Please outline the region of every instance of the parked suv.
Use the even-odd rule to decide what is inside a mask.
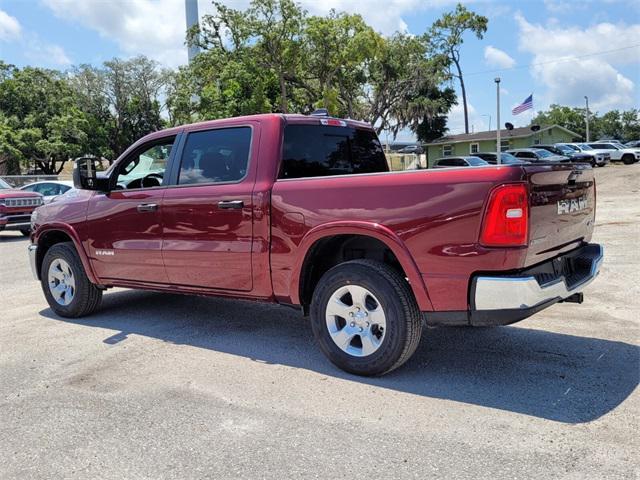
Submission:
[[[452,156],[438,159],[433,163],[433,168],[460,167],[474,167],[490,165],[487,162],[480,158],[475,156]]]
[[[570,162],[569,157],[561,155],[554,154],[542,148],[522,148],[518,149],[513,149],[506,152],[511,154],[520,159],[535,163],[560,162]]]
[[[590,241],[595,219],[595,181],[592,168],[578,164],[547,164],[390,172],[381,144],[370,124],[321,116],[266,114],[182,126],[147,135],[126,150],[108,171],[97,174],[91,162],[79,160],[74,163],[74,182],[79,191],[37,209],[32,218],[35,230],[29,250],[32,269],[53,312],[64,317],[81,317],[98,309],[104,290],[114,287],[137,288],[165,292],[217,296],[293,305],[310,317],[312,331],[322,352],[340,368],[359,375],[380,375],[401,366],[416,351],[424,325],[491,326],[514,323],[560,301],[581,303],[583,288],[598,275],[603,249]]]
[[[597,166],[603,167],[610,162],[610,155],[608,152],[600,150],[595,150],[587,144],[583,143],[561,143],[557,146],[566,147],[571,149],[577,153],[581,153],[591,155],[594,159]]]
[[[5,230],[19,230],[23,235],[28,236],[31,230],[30,218],[34,209],[43,204],[43,199],[40,194],[32,192],[26,192],[13,188],[7,183],[0,178],[0,231]]]
[[[611,161],[621,161],[626,165],[634,163],[640,160],[640,149],[636,148],[628,148],[621,144],[617,143],[597,142],[587,144],[595,150],[609,152]]]
[[[508,165],[514,164],[519,165],[523,164],[527,162],[512,155],[511,153],[501,152],[500,155],[501,164]],[[497,152],[480,152],[473,155],[477,157],[482,159],[488,163],[493,165],[497,164]]]

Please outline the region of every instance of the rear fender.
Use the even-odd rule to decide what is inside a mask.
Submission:
[[[300,290],[302,269],[306,258],[311,248],[318,240],[337,235],[360,235],[374,238],[382,242],[394,253],[407,277],[419,307],[421,311],[433,311],[433,307],[419,270],[405,244],[391,230],[384,226],[376,223],[360,222],[332,222],[314,227],[305,235],[298,248],[298,254],[293,269],[289,286],[290,296],[293,304],[300,304]]]

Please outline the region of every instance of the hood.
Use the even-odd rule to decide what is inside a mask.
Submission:
[[[42,195],[38,193],[34,192],[24,191],[16,189],[0,189],[0,199],[13,198],[27,198],[42,197]]]

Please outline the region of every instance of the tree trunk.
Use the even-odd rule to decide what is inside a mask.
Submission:
[[[469,130],[468,111],[467,104],[466,91],[462,73],[459,61],[453,56],[454,65],[455,64],[458,72],[458,76],[460,83],[463,101],[463,105],[465,128],[465,133],[469,135]]]
[[[283,73],[279,73],[279,79],[281,99],[280,103],[281,103],[280,107],[282,111],[281,113],[288,113],[287,102],[287,91],[286,84]]]

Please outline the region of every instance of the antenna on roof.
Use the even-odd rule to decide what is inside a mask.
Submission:
[[[330,116],[329,115],[328,110],[325,108],[319,108],[321,109],[317,109],[311,113],[311,116],[326,117]]]

